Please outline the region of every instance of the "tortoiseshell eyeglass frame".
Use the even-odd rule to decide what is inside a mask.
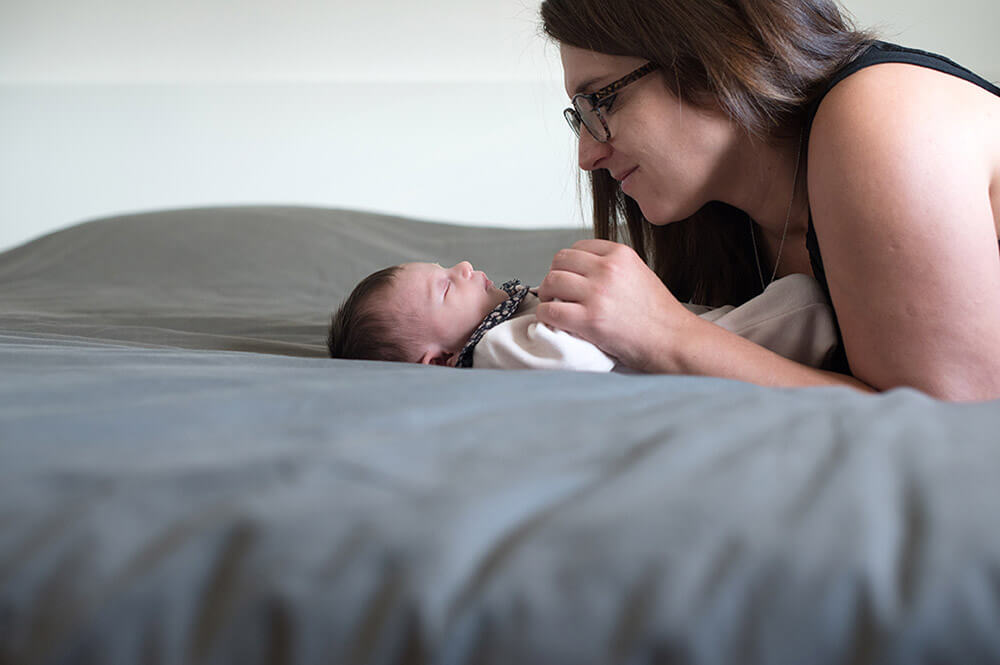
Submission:
[[[580,135],[580,125],[586,127],[588,131],[598,142],[605,143],[611,139],[611,133],[600,107],[600,104],[623,88],[659,68],[657,64],[650,62],[640,67],[621,78],[592,93],[580,93],[573,96],[571,101],[572,106],[565,109],[563,115],[578,139]],[[599,136],[599,131],[583,121],[582,103],[590,103],[590,109],[584,109],[584,111],[592,110],[602,124],[603,136]]]

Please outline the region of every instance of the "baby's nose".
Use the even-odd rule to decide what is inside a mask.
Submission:
[[[455,269],[459,272],[459,274],[465,278],[469,278],[474,271],[473,267],[469,261],[463,261],[455,265]]]

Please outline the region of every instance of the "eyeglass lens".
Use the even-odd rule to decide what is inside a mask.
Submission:
[[[564,117],[571,128],[576,137],[579,138],[580,132],[580,126],[581,122],[578,113],[572,108],[566,108],[564,111]]]
[[[563,114],[575,134],[579,139],[581,121],[596,140],[603,142],[608,140],[606,129],[599,116],[597,111],[588,98],[580,96],[573,99],[573,108],[567,108]]]

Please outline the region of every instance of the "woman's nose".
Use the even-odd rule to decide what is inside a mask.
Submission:
[[[578,162],[581,169],[587,171],[591,171],[598,168],[597,163],[609,154],[611,150],[610,144],[597,141],[585,128],[581,128],[578,146]]]

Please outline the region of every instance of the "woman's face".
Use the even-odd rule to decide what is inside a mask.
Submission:
[[[726,154],[735,148],[736,127],[721,112],[703,110],[681,101],[669,91],[662,78],[670,75],[669,70],[657,70],[620,90],[611,109],[603,111],[612,137],[607,143],[599,143],[585,128],[581,127],[578,152],[579,166],[584,170],[606,169],[621,185],[622,191],[638,203],[646,219],[657,225],[685,219],[716,197],[711,195],[726,179]],[[642,59],[624,56],[612,56],[564,45],[561,50],[566,91],[571,99],[575,94],[593,92],[626,75],[646,62]]]

